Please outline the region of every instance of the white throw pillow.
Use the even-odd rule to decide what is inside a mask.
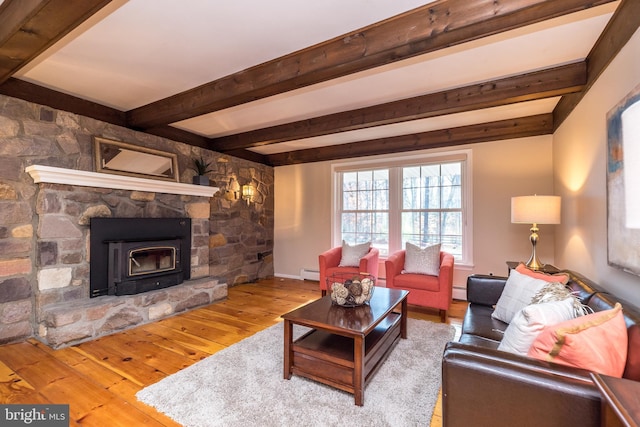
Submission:
[[[497,349],[523,355],[527,355],[529,349],[534,341],[546,326],[554,325],[571,319],[577,316],[574,307],[574,299],[570,297],[563,300],[529,305],[521,309],[513,318],[511,322],[505,331],[503,338]]]
[[[492,317],[507,323],[511,322],[516,313],[526,306],[530,304],[532,299],[540,289],[542,289],[548,282],[522,274],[513,269],[508,278],[503,291],[492,314]]]
[[[341,260],[339,264],[340,267],[358,267],[361,258],[365,256],[369,251],[371,243],[369,242],[359,244],[352,246],[344,241],[342,243],[342,249]]]
[[[430,245],[423,249],[407,241],[406,246],[405,261],[403,273],[411,273],[439,276],[440,258],[440,252],[441,244]]]

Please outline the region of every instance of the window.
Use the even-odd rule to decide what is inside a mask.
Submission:
[[[462,162],[458,162],[407,167],[402,167],[402,199],[401,222],[401,236],[402,246],[408,241],[423,247],[441,242],[441,249],[453,254],[456,259],[462,259]]]
[[[370,241],[381,250],[388,248],[389,226],[389,169],[369,170],[342,173],[342,192],[341,239],[352,244]]]
[[[453,254],[459,264],[471,264],[471,229],[467,221],[470,203],[470,192],[466,179],[470,170],[470,151],[458,154],[406,159],[391,159],[383,164],[368,162],[334,166],[336,215],[334,219],[334,244],[339,245],[342,240],[352,244],[370,241],[379,250],[382,257],[404,248],[407,240],[422,247],[441,242],[442,249]]]

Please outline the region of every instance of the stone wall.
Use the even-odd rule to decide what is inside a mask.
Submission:
[[[273,245],[273,169],[266,166],[150,135],[8,97],[0,96],[0,344],[34,336],[46,341],[75,322],[77,336],[72,339],[52,339],[53,346],[79,339],[87,332],[86,317],[77,313],[93,306],[92,313],[104,312],[100,320],[92,323],[95,336],[154,319],[209,302],[227,293],[219,286],[250,281],[273,275],[272,253]],[[174,290],[148,297],[95,302],[107,297],[88,299],[88,220],[94,216],[148,217],[187,216],[193,218],[192,278],[202,278],[182,287],[183,291]],[[199,197],[35,183],[25,171],[26,166],[35,164],[90,171],[94,171],[93,136],[125,142],[178,154],[179,182],[190,183],[195,171],[189,169],[193,158],[202,157],[211,164],[209,176],[212,185],[221,190],[211,199]],[[229,189],[232,179],[239,185],[252,184],[257,191],[254,201],[248,204]],[[133,313],[130,309],[131,303],[140,311]],[[76,315],[63,317],[65,311]],[[100,328],[107,323],[113,327]]]

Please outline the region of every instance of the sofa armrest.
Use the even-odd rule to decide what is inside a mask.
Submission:
[[[467,277],[467,301],[471,303],[490,306],[495,305],[498,301],[502,293],[507,280],[506,277],[487,275],[474,274]]]
[[[400,250],[388,256],[385,261],[385,275],[386,283],[387,287],[394,287],[394,280],[395,276],[399,275],[404,268],[405,254],[405,250]]]
[[[338,266],[341,259],[342,253],[342,247],[334,247],[324,252],[319,255],[319,265],[321,270],[324,268],[334,267]]]
[[[452,299],[453,282],[454,266],[454,257],[452,254],[442,251],[440,253],[440,262],[441,260],[439,271],[440,292],[445,293],[447,301],[451,301]]]
[[[454,342],[449,342],[445,348],[442,367],[443,417],[443,427],[484,426],[498,427],[555,426],[568,426],[595,427],[600,425],[600,395],[589,375],[588,371],[550,363],[497,350]]]
[[[336,267],[339,265],[342,255],[342,247],[338,246],[330,249],[322,253],[318,256],[319,264],[319,284],[321,290],[327,290],[326,279],[326,270],[329,268]]]
[[[359,264],[360,273],[367,273],[377,278],[378,276],[378,269],[379,251],[376,247],[371,247],[368,253],[361,258]]]

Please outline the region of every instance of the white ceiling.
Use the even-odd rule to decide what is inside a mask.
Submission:
[[[341,35],[428,3],[423,0],[324,0],[320,1],[274,0],[267,2],[259,0],[214,1],[206,0],[116,0],[18,72],[14,77],[124,111],[133,109],[264,62]],[[381,67],[175,123],[175,127],[208,137],[217,137],[425,94],[581,60],[586,57],[617,6],[617,2]],[[401,123],[251,148],[258,153],[267,154],[393,136],[552,112],[559,97],[513,105]]]

